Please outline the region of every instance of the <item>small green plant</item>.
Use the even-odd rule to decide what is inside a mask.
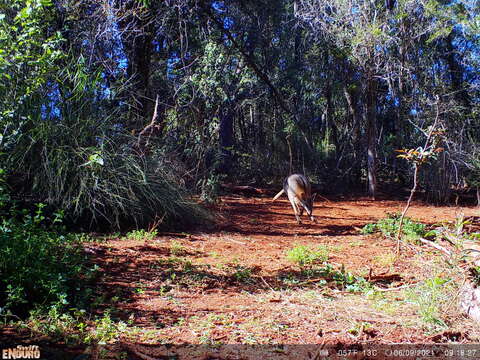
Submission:
[[[308,283],[310,285],[310,281],[305,281],[305,278],[310,279],[315,279],[316,286],[329,286],[352,292],[371,292],[372,286],[366,279],[361,276],[355,275],[348,271],[347,272],[343,266],[340,270],[335,270],[331,264],[326,263],[321,267],[310,267],[302,270],[300,274],[292,273],[287,274],[281,279],[284,283],[291,286],[295,286]]]
[[[371,223],[364,226],[361,230],[361,234],[370,234],[378,231],[382,233],[384,236],[393,238],[397,234],[399,226],[401,214],[388,214],[388,218],[381,219],[376,223]],[[425,225],[421,223],[414,221],[406,216],[403,221],[402,234],[406,240],[414,240],[419,238],[425,236],[426,232]]]
[[[378,231],[377,224],[373,223],[368,223],[370,224],[366,224],[360,231],[360,233],[364,235],[369,234],[370,234],[374,233]]]
[[[175,240],[172,240],[170,243],[170,253],[175,256],[179,256],[184,254],[185,252],[185,247],[179,242]]]
[[[37,204],[36,209],[32,212],[27,209],[18,209],[14,202],[8,210],[0,208],[3,215],[0,220],[0,316],[10,313],[23,317],[27,316],[29,311],[39,306],[48,309],[51,305],[60,306],[83,306],[84,301],[89,301],[83,295],[88,293],[84,287],[95,271],[87,266],[86,257],[82,250],[81,243],[85,236],[65,233],[62,225],[63,213],[59,211],[48,216],[44,204]],[[0,191],[0,198],[7,198],[8,193],[1,196],[1,191],[7,191],[4,186]]]
[[[371,284],[361,276],[357,276],[350,272],[345,270],[344,266],[339,270],[334,270],[330,264],[327,264],[324,269],[325,277],[335,282],[337,286],[346,290],[350,292],[364,292],[371,289]]]
[[[413,289],[406,292],[407,298],[409,301],[417,306],[419,315],[420,315],[424,323],[432,330],[443,329],[447,327],[446,323],[441,319],[441,307],[447,303],[451,298],[451,294],[449,290],[449,280],[439,277],[434,277],[428,279]]]
[[[127,328],[127,324],[122,321],[116,322],[112,320],[109,312],[106,312],[102,318],[98,319],[94,322],[94,327],[88,333],[83,340],[87,343],[93,343],[103,345],[111,342],[119,338],[122,334],[126,332]]]
[[[252,274],[252,270],[249,268],[242,266],[238,265],[236,267],[236,271],[233,273],[233,277],[239,282],[248,282],[251,278]]]
[[[372,301],[372,307],[376,310],[392,316],[396,315],[398,313],[400,306],[400,301],[396,301],[390,298],[386,298],[386,297],[383,293],[375,291],[371,291],[367,296],[370,301]]]
[[[145,292],[144,288],[140,287],[139,287],[135,289],[135,292],[138,294],[144,294]]]
[[[354,336],[359,336],[366,330],[370,329],[372,326],[370,323],[366,322],[355,322],[354,326],[350,329],[349,328],[348,333],[352,334]]]
[[[144,229],[139,229],[141,230],[135,230],[128,232],[124,238],[124,239],[129,240],[141,241],[142,240],[146,241],[150,241],[154,239],[157,235],[157,230],[148,231]]]
[[[316,263],[322,262],[326,262],[328,259],[328,249],[325,247],[317,247],[317,249],[312,248],[304,245],[298,245],[288,251],[286,256],[288,260],[296,264],[302,268],[306,266],[311,266]]]
[[[32,310],[27,321],[22,324],[22,326],[27,326],[32,332],[45,335],[57,341],[61,340],[70,343],[76,343],[80,342],[86,333],[85,314],[85,310],[76,310],[71,313],[62,312],[63,304],[53,304],[48,310],[44,308],[37,308],[36,310]]]
[[[383,267],[390,267],[394,264],[396,260],[396,256],[393,252],[388,252],[374,257],[373,260],[375,264],[380,266]]]

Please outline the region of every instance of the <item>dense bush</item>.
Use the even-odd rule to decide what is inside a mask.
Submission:
[[[79,58],[76,64],[70,64],[56,75],[62,82],[50,95],[56,104],[50,109],[33,114],[31,108],[42,109],[43,98],[31,98],[30,109],[16,108],[15,113],[25,121],[3,119],[7,130],[3,136],[5,152],[0,155],[3,165],[12,175],[9,180],[15,188],[16,195],[21,199],[33,199],[37,202],[43,202],[55,208],[64,210],[68,219],[87,228],[103,225],[117,229],[154,223],[170,226],[177,222],[183,225],[201,222],[209,218],[208,213],[193,201],[189,199],[190,195],[183,184],[182,173],[175,158],[159,148],[153,151],[138,148],[138,138],[127,132],[122,124],[121,108],[104,96],[97,96],[102,91],[101,76],[97,74],[89,74],[85,61]]]
[[[64,138],[49,139],[41,153],[29,176],[33,178],[35,193],[47,195],[45,199],[39,199],[65,211],[76,222],[84,222],[87,227],[105,223],[111,228],[123,228],[133,226],[145,226],[154,221],[171,227],[177,221],[184,225],[200,222],[208,218],[208,213],[193,201],[188,199],[188,193],[181,185],[181,180],[163,157],[152,157],[148,160],[132,152],[124,138],[118,141],[125,141],[125,145],[120,146],[112,140],[104,139],[100,147],[76,147],[64,144]]]
[[[0,256],[0,315],[5,315],[11,313],[21,316],[27,315],[28,311],[35,307],[56,304],[61,306],[69,304],[81,305],[82,299],[78,297],[79,293],[83,296],[88,294],[80,290],[84,281],[93,271],[86,266],[86,259],[80,246],[80,236],[73,234],[64,234],[58,226],[62,219],[62,212],[56,212],[51,219],[47,219],[43,212],[44,204],[37,204],[34,214],[27,210],[20,210],[13,206],[6,211],[8,195],[5,191],[4,182],[2,178],[1,195]],[[50,230],[46,225],[47,221],[51,223]]]

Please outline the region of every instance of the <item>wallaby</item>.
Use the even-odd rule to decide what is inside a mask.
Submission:
[[[286,193],[294,211],[297,223],[301,224],[300,217],[305,209],[312,222],[317,222],[313,216],[313,203],[317,193],[311,194],[311,185],[306,177],[301,174],[294,174],[287,177],[284,181],[283,189],[273,198],[273,201],[280,197],[284,193]]]

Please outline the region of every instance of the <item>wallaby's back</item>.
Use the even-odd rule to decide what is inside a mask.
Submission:
[[[315,222],[313,215],[313,203],[316,193],[312,197],[311,190],[311,186],[309,181],[304,175],[300,174],[293,174],[286,178],[283,185],[283,189],[272,199],[275,200],[279,197],[285,192],[286,193],[293,208],[297,222],[301,223],[299,215],[303,215],[302,214],[305,209],[308,215],[309,215],[311,220]]]
[[[309,182],[304,175],[300,174],[293,174],[285,179],[284,184],[284,191],[288,194],[290,192],[301,200],[304,201],[308,200],[311,196],[311,186]]]

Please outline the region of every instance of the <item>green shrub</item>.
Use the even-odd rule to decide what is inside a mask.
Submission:
[[[38,306],[48,306],[54,304],[66,305],[79,304],[85,299],[78,296],[87,296],[88,292],[78,290],[92,272],[86,265],[86,259],[80,244],[81,235],[71,234],[66,234],[47,228],[47,222],[56,226],[62,222],[62,214],[58,211],[49,220],[43,212],[44,204],[37,204],[36,211],[32,214],[27,210],[19,210],[12,206],[10,210],[1,209],[0,226],[0,315],[11,313],[21,316],[27,315],[28,311]],[[7,197],[5,187],[3,187],[2,196]]]
[[[32,217],[27,215],[21,220],[3,219],[0,232],[0,313],[4,313],[9,310],[22,316],[37,305],[45,305],[60,303],[66,305],[80,301],[75,295],[79,280],[89,271],[85,268],[85,259],[77,236],[73,234],[64,235],[40,228],[42,215],[37,214]]]
[[[369,234],[375,233],[378,229],[377,224],[373,223],[368,223],[370,224],[366,224],[360,231],[360,233],[364,235]]]
[[[99,99],[98,94],[104,92],[101,71],[87,67],[85,59],[81,57],[65,65],[64,69],[56,74],[60,93],[69,95],[66,99],[55,104],[61,116],[39,110],[44,104],[46,94],[40,94],[36,101],[31,103],[22,115],[25,121],[0,123],[6,130],[3,137],[9,146],[3,146],[0,156],[4,168],[12,172],[12,181],[16,187],[17,198],[29,199],[34,193],[37,199],[57,209],[63,209],[68,219],[87,228],[98,227],[120,229],[145,226],[154,223],[164,226],[196,224],[210,218],[207,212],[192,200],[181,175],[186,172],[176,155],[168,153],[152,138],[149,149],[139,148],[139,138],[131,135],[125,125],[130,121],[119,106],[114,106],[108,98]],[[126,88],[122,87],[111,91],[124,92]]]
[[[364,226],[361,231],[362,234],[369,234],[373,233],[377,231],[381,232],[384,236],[389,237],[394,237],[397,235],[401,214],[388,214],[388,218],[381,219],[376,223],[371,223]],[[426,232],[425,225],[421,223],[413,221],[411,218],[405,217],[403,221],[402,230],[402,235],[409,240],[414,240],[419,238],[425,236]]]
[[[293,248],[287,252],[287,259],[292,262],[302,267],[306,266],[310,266],[317,262],[324,262],[328,260],[328,250],[323,247],[318,247],[316,250],[304,245],[298,245]]]
[[[46,148],[42,153],[47,154],[44,158],[38,159],[43,168],[38,168],[32,172],[39,191],[48,195],[50,204],[65,211],[75,222],[86,221],[92,225],[106,223],[109,228],[119,229],[133,225],[139,227],[155,222],[164,226],[170,226],[180,221],[184,225],[199,223],[209,218],[208,213],[193,201],[188,199],[188,192],[179,185],[181,181],[166,161],[159,156],[146,159],[132,153],[128,147],[119,148],[111,141],[105,139],[101,150],[95,147],[76,148],[59,145],[56,149]]]
[[[141,240],[150,241],[154,239],[157,235],[157,230],[148,231],[143,229],[139,229],[141,230],[134,230],[129,232],[125,235],[124,239],[128,240],[132,240],[141,241]]]
[[[452,286],[452,281],[438,277],[432,277],[419,284],[414,288],[407,291],[406,290],[407,300],[417,306],[419,314],[427,326],[432,328],[432,330],[438,330],[445,329],[447,326],[442,318],[441,311],[443,307],[450,303],[455,290]]]

